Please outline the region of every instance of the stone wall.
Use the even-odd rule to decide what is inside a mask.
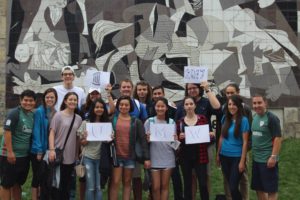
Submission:
[[[277,109],[271,108],[268,110],[270,111],[276,115],[280,120],[280,124],[282,129],[282,134],[284,138],[300,138],[300,121],[299,123],[300,115],[300,108],[296,107],[285,107],[281,109]]]
[[[299,123],[300,115],[300,108],[284,108],[284,119],[283,124],[284,122],[283,129],[283,133],[285,138],[300,138],[300,121]]]
[[[8,0],[0,0],[0,128],[2,125],[2,123],[4,119],[5,113],[5,94],[6,72],[5,68],[6,52],[6,46],[7,26],[7,4]],[[0,134],[2,133],[2,129],[1,128]]]

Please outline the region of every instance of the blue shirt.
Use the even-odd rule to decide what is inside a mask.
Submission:
[[[41,153],[39,154],[45,153],[48,148],[48,138],[49,124],[49,120],[47,114],[51,111],[47,109],[45,109],[43,105],[40,105],[36,110],[34,114],[34,124],[33,129],[32,140],[31,153],[36,154]]]
[[[148,116],[145,105],[137,100],[135,99],[131,99],[134,106],[134,110],[133,111],[129,113],[131,117],[134,117],[140,119],[143,123],[148,117]],[[119,112],[117,109],[116,114],[120,113]]]
[[[244,115],[241,121],[240,132],[240,137],[236,138],[234,135],[235,123],[236,122],[232,121],[230,126],[228,130],[228,134],[227,138],[223,138],[222,143],[220,154],[225,156],[232,157],[241,157],[242,152],[243,140],[242,134],[244,133],[248,133],[250,129],[248,120]]]

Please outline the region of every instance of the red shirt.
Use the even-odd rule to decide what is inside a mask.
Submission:
[[[130,150],[129,146],[130,142],[130,126],[131,120],[125,120],[118,118],[116,125],[116,134],[115,132],[116,138],[116,152],[117,156],[123,158],[128,159],[130,156]]]

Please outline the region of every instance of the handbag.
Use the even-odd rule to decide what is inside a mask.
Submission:
[[[76,175],[81,178],[85,176],[86,169],[84,165],[82,164],[84,155],[83,152],[84,154],[84,147],[83,149],[82,156],[79,164],[75,166]]]
[[[57,148],[55,150],[55,164],[59,165],[60,164],[63,162],[63,151],[65,150]]]
[[[75,118],[75,114],[74,113],[73,118],[71,124],[69,128],[68,133],[66,138],[62,149],[58,148],[55,148],[55,159],[54,163],[57,165],[59,165],[63,163],[63,154],[65,147],[66,144],[68,139],[74,123]]]

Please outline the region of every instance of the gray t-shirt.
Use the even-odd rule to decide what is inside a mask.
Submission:
[[[54,144],[55,148],[59,148],[62,149],[67,136],[68,131],[70,127],[73,117],[73,115],[65,115],[62,111],[58,111],[54,116],[51,122],[50,129],[53,129],[55,134]],[[80,116],[76,114],[73,126],[71,131],[67,142],[65,147],[63,156],[64,156],[63,164],[71,164],[75,162],[76,156],[76,137],[77,137],[76,133],[82,122],[82,120]]]
[[[85,156],[91,159],[100,159],[100,155],[101,143],[100,141],[90,141],[84,146],[83,147],[83,156]],[[86,125],[87,121],[83,121],[79,129],[78,130],[78,134],[82,139],[85,129],[86,131]]]
[[[171,142],[150,142],[150,152],[151,168],[174,168],[175,166],[175,152],[172,146]],[[155,117],[150,117],[152,118],[147,119],[144,124],[145,129],[145,133],[149,133],[150,131],[150,123],[159,123],[164,124],[168,123],[164,120],[159,120]],[[174,124],[174,120],[170,119],[169,120],[169,124]],[[174,126],[174,134],[176,134],[176,131]]]

